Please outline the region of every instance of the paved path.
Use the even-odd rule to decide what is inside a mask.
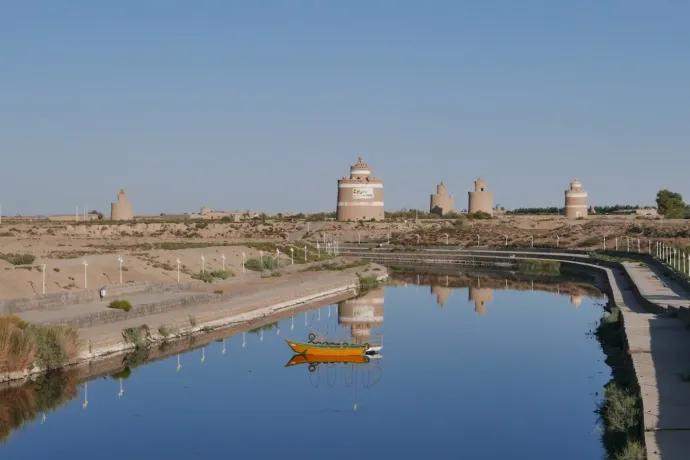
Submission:
[[[64,322],[67,320],[83,316],[87,314],[98,312],[107,311],[110,301],[115,300],[112,298],[108,298],[101,300],[78,304],[72,304],[62,308],[39,310],[32,310],[16,314],[23,320],[33,324],[47,324]],[[123,296],[134,306],[150,303],[172,298],[180,298],[194,295],[194,293],[188,292],[173,292],[169,293],[152,293],[131,295]]]
[[[640,387],[644,412],[645,440],[649,460],[673,460],[690,458],[690,381],[685,380],[690,373],[690,333],[685,322],[677,318],[664,317],[641,310],[625,279],[621,275],[617,281],[623,290],[624,302],[627,307],[623,312],[629,348]],[[640,292],[646,299],[662,307],[671,306],[677,307],[690,305],[690,299],[685,290],[672,279],[664,277],[660,270],[638,263],[628,262],[623,265]]]

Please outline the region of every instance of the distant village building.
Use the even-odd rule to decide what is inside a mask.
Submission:
[[[124,190],[120,190],[118,194],[116,202],[111,203],[111,220],[116,221],[126,221],[134,219],[133,211],[133,207],[132,203],[127,200],[126,194]]]
[[[453,212],[453,195],[447,194],[446,187],[442,181],[437,186],[437,190],[436,194],[432,194],[430,198],[430,213],[433,213],[441,215],[445,215]]]
[[[238,222],[245,220],[252,219],[259,216],[259,214],[255,212],[223,211],[214,210],[207,206],[201,206],[199,214],[189,214],[188,218],[193,219],[226,220],[230,220],[234,222]]]
[[[481,178],[479,178],[474,182],[476,190],[468,192],[469,198],[468,209],[468,213],[473,214],[471,213],[483,212],[490,215],[493,215],[493,202],[492,193],[486,190],[486,182]]]
[[[659,215],[658,212],[657,208],[639,208],[635,210],[635,214],[638,216],[644,216],[655,217]]]
[[[344,177],[338,180],[338,195],[336,217],[337,221],[384,220],[383,182],[379,178],[372,176],[369,166],[359,157],[357,162],[350,167],[350,178]]]
[[[582,184],[577,180],[573,180],[570,185],[570,189],[565,191],[565,208],[564,213],[566,218],[574,219],[587,217],[588,212],[587,199],[588,193],[582,189]]]

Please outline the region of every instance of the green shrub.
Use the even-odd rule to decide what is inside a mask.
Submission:
[[[235,276],[235,273],[230,270],[217,270],[210,273],[211,277],[214,278],[222,279],[224,280]]]
[[[200,273],[193,274],[192,273],[191,278],[196,280],[200,280],[206,283],[210,283],[213,282],[213,276],[208,272],[198,272]]]
[[[8,262],[13,265],[25,265],[32,264],[35,260],[35,256],[28,254],[14,254],[11,253],[7,254],[0,254],[0,259],[4,260]]]
[[[379,282],[376,275],[369,275],[363,276],[365,275],[358,274],[359,284],[360,290],[360,294],[367,292],[379,286]]]
[[[172,331],[167,326],[163,325],[161,325],[158,330],[159,334],[165,338],[166,338],[172,334]]]
[[[110,308],[123,310],[127,312],[131,310],[132,306],[130,302],[126,300],[112,300],[108,306]]]
[[[275,258],[265,257],[264,256],[263,260],[259,259],[250,259],[245,262],[245,268],[254,271],[272,270],[278,268],[278,264]]]
[[[144,345],[144,334],[142,328],[136,327],[132,327],[130,328],[125,328],[123,331],[123,337],[127,343],[130,343],[138,347]]]
[[[560,262],[548,260],[519,260],[518,265],[518,269],[523,272],[534,274],[551,275],[556,275],[560,274]]]
[[[52,325],[50,326],[38,326],[29,328],[35,338],[36,347],[35,360],[39,366],[45,369],[50,370],[56,369],[60,367],[71,358],[75,357],[78,350],[78,331],[68,326],[60,325]]]
[[[646,452],[644,447],[641,442],[634,440],[628,440],[628,441],[624,448],[621,452],[617,453],[613,460],[644,460],[646,457]]]
[[[271,273],[271,277],[278,277],[282,276],[281,272],[277,270],[273,270]]]
[[[123,369],[123,370],[118,372],[111,375],[111,378],[115,380],[124,380],[130,377],[132,373],[131,368],[128,366]]]

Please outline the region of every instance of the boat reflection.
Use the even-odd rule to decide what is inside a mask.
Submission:
[[[284,367],[289,367],[302,364],[308,364],[309,371],[312,372],[321,364],[365,364],[370,362],[370,357],[366,355],[343,355],[339,356],[317,355],[309,355],[299,354],[293,356]]]

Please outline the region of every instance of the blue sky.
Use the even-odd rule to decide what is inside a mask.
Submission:
[[[669,188],[690,198],[689,172],[690,80],[690,3],[677,1],[493,1],[416,1],[394,0],[331,2],[288,0],[219,1],[121,0],[117,2],[9,0],[0,5],[0,198],[3,214],[69,213],[80,203],[106,212],[120,188],[125,188],[138,213],[194,211],[203,204],[218,209],[250,209],[270,212],[334,210],[337,180],[361,154],[384,181],[387,210],[428,206],[429,195],[441,179],[456,196],[456,208],[466,207],[467,193],[478,176],[484,177],[496,203],[509,207],[560,205],[569,182],[576,177],[590,193],[591,204],[652,203],[658,189]]]

